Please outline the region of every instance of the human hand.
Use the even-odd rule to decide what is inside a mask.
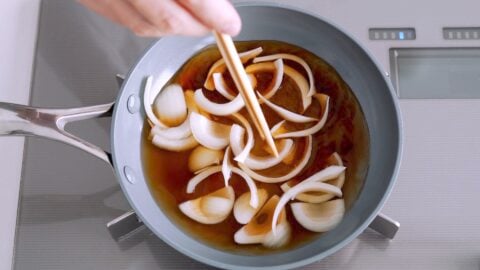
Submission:
[[[152,37],[176,34],[181,35],[203,35],[212,30],[216,30],[225,34],[236,35],[240,32],[241,26],[241,21],[237,12],[228,0],[78,0],[83,5],[115,22],[125,26],[140,36],[147,36]]]

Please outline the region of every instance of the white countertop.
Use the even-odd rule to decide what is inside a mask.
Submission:
[[[30,86],[37,29],[40,0],[16,0],[14,1],[0,1],[0,31],[1,35],[0,42],[0,101],[27,104],[29,99]],[[13,252],[13,247],[17,209],[22,163],[24,139],[0,137],[0,164],[5,164],[0,167],[1,171],[0,181],[2,185],[0,192],[0,212],[2,216],[0,224],[0,269],[11,269],[11,263]]]

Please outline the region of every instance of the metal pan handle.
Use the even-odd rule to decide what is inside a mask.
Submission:
[[[113,167],[111,158],[111,154],[100,148],[65,131],[64,127],[67,123],[82,120],[103,117],[110,117],[113,111],[114,103],[86,107],[63,109],[53,109],[39,108],[16,104],[0,102],[0,136],[37,136],[62,142],[68,144],[85,151],[106,162]]]

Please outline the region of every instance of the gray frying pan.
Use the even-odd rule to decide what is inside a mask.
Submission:
[[[76,109],[42,109],[0,102],[0,135],[36,135],[64,142],[86,151],[112,165],[124,193],[138,216],[156,235],[181,252],[204,263],[223,268],[277,269],[298,267],[321,259],[340,249],[359,235],[376,217],[392,189],[398,171],[401,152],[401,123],[398,105],[388,79],[369,54],[347,34],[334,25],[307,12],[272,4],[244,4],[237,7],[243,21],[243,30],[236,40],[278,40],[297,45],[311,51],[331,64],[351,88],[358,99],[366,117],[370,139],[370,156],[368,176],[357,200],[337,227],[316,240],[305,245],[288,251],[269,255],[249,256],[222,251],[211,247],[191,237],[171,222],[158,206],[148,188],[142,166],[141,147],[142,130],[145,117],[141,102],[142,91],[145,77],[150,74],[157,74],[159,87],[166,83],[183,63],[206,45],[214,43],[213,36],[197,38],[176,36],[163,38],[148,49],[126,78],[115,103]],[[63,127],[67,122],[112,115],[111,154],[64,131]]]

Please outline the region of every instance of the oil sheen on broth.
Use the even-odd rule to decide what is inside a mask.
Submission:
[[[365,118],[357,100],[349,87],[332,67],[323,60],[311,53],[297,46],[276,41],[247,41],[235,43],[239,52],[259,47],[263,48],[263,55],[279,53],[289,53],[300,57],[306,61],[313,71],[317,92],[330,95],[330,109],[328,119],[322,130],[314,135],[313,151],[308,166],[294,179],[304,179],[326,167],[325,161],[334,151],[339,154],[347,168],[345,182],[342,190],[347,212],[359,194],[368,168],[369,152],[368,132]],[[185,190],[188,181],[194,174],[188,170],[187,162],[191,151],[181,152],[172,152],[160,149],[152,144],[147,138],[151,127],[145,121],[142,147],[144,169],[151,192],[159,205],[177,226],[199,240],[219,249],[238,252],[260,254],[276,252],[295,247],[322,235],[319,233],[310,232],[302,227],[291,214],[290,206],[285,207],[288,219],[292,227],[292,236],[289,244],[279,249],[270,249],[260,245],[239,245],[234,242],[233,234],[243,226],[237,223],[232,214],[221,223],[210,225],[201,224],[187,217],[179,210],[178,205],[185,201],[200,197],[225,186],[221,173],[215,174],[198,186],[193,194],[187,194]],[[210,66],[221,57],[216,46],[209,46],[198,53],[185,63],[170,81],[181,85],[184,90],[190,89],[194,90],[202,87]],[[285,75],[282,86],[271,101],[292,111],[299,111],[301,104],[301,98],[294,82]],[[234,174],[230,182],[235,191],[236,198],[249,190],[244,181]],[[266,189],[270,196],[274,194],[282,195],[280,184],[266,184],[256,181],[257,187]],[[270,127],[282,119],[266,106],[261,105]],[[256,89],[264,89],[273,77],[267,73],[256,74],[258,83]],[[224,98],[215,92],[207,91],[208,98],[217,102],[226,102]],[[292,61],[284,60],[284,62],[305,76],[306,72],[300,65]],[[315,101],[307,110],[306,115],[318,115],[320,108]],[[259,139],[251,153],[265,154]],[[261,172],[270,175],[275,175],[281,173],[276,166]],[[233,82],[226,71],[225,77],[227,84],[233,87]],[[245,108],[240,112],[246,116]],[[283,166],[283,170],[289,170],[288,166]]]

